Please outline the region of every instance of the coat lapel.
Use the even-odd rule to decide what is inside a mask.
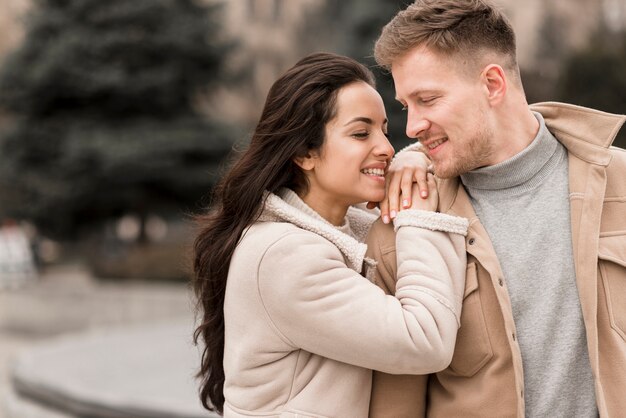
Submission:
[[[438,186],[440,197],[440,206],[439,210],[443,213],[467,218],[470,222],[466,239],[466,251],[477,259],[477,260],[490,274],[495,280],[502,275],[500,266],[495,254],[491,241],[487,232],[477,216],[471,203],[469,196],[458,178],[441,180]]]
[[[593,164],[589,164],[570,152],[569,159],[570,204],[573,251],[578,291],[585,324],[590,358],[593,370],[599,370],[597,314],[598,286],[597,265],[601,218],[604,195],[606,187],[606,171],[604,166]]]

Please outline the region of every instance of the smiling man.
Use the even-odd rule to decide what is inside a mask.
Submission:
[[[397,98],[407,112],[406,134],[418,141],[432,162],[439,189],[439,211],[471,219],[466,244],[468,265],[461,323],[451,366],[430,376],[395,376],[375,373],[370,415],[377,417],[598,417],[620,417],[626,409],[626,209],[626,151],[610,146],[626,117],[561,103],[527,104],[517,63],[514,33],[506,18],[492,4],[482,0],[417,0],[385,26],[374,50],[377,62],[392,72]],[[396,274],[393,228],[379,221],[369,233],[369,255],[378,260],[376,283],[393,294]]]

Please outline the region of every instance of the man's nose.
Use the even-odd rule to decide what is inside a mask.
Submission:
[[[425,131],[430,127],[430,122],[425,118],[423,114],[418,114],[417,112],[409,110],[407,117],[406,132],[407,137],[414,139],[416,139]]]

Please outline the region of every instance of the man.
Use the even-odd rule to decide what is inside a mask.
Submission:
[[[505,16],[484,0],[418,0],[386,25],[374,48],[377,62],[392,72],[398,100],[407,111],[406,135],[417,139],[431,160],[438,182],[440,211],[470,219],[466,245],[468,264],[461,322],[453,360],[448,368],[430,376],[395,376],[375,373],[370,415],[376,417],[619,417],[626,412],[626,151],[610,146],[625,117],[565,104],[546,103],[528,107],[517,66],[514,33]],[[393,228],[381,220],[374,226],[368,239],[369,255],[378,261],[375,281],[388,292],[393,292],[396,271]]]

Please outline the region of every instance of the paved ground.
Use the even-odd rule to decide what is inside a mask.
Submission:
[[[73,335],[87,331],[103,331],[144,324],[149,325],[169,322],[173,320],[191,318],[192,312],[189,292],[185,284],[177,283],[152,283],[137,281],[103,281],[92,278],[84,269],[77,265],[55,267],[47,269],[36,282],[17,289],[0,291],[0,391],[8,386],[13,357],[22,349],[39,346],[44,342],[51,341],[63,336]]]

